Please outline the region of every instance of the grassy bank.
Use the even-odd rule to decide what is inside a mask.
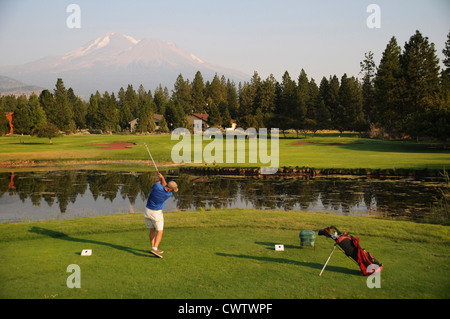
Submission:
[[[450,166],[450,151],[440,149],[439,145],[410,142],[361,139],[352,135],[341,137],[331,134],[318,134],[314,137],[300,138],[293,136],[286,138],[281,137],[279,141],[279,167],[312,167],[316,169],[393,169],[442,170]],[[96,164],[128,165],[132,163],[138,169],[143,169],[150,164],[148,153],[143,144],[147,143],[156,162],[160,165],[169,165],[173,164],[171,153],[173,146],[180,141],[172,140],[170,135],[155,135],[147,136],[125,135],[90,135],[88,136],[66,136],[54,139],[51,146],[46,139],[27,136],[20,136],[0,137],[0,160],[3,167],[32,164],[52,165]],[[137,144],[127,149],[103,149],[99,146],[86,146],[94,144],[114,142],[129,142]],[[247,157],[245,163],[219,163],[218,166],[231,167],[257,167],[264,166],[260,162],[251,164]],[[204,140],[202,145],[207,146],[212,141]],[[248,158],[248,144],[245,153]]]
[[[153,257],[148,253],[149,245],[142,214],[128,214],[36,223],[0,224],[0,298],[264,298],[325,298],[450,298],[449,263],[450,259],[448,227],[378,219],[291,211],[223,210],[165,213],[165,235],[160,248],[165,251],[163,260]],[[316,238],[316,247],[300,247],[298,235],[301,230],[308,229],[316,230],[333,224],[341,230],[350,232],[361,239],[361,246],[371,252],[384,266],[381,276],[381,288],[369,289],[356,264],[341,252],[335,252],[322,277],[318,275],[333,246],[333,241],[321,236]],[[69,289],[66,284],[69,274],[66,270],[69,264],[79,264],[81,272],[81,288]],[[93,249],[93,255],[89,257],[80,256],[81,249]],[[274,244],[285,244],[285,252],[274,251]]]

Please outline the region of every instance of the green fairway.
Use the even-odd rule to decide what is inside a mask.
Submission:
[[[438,145],[411,142],[391,141],[358,138],[351,134],[342,137],[332,134],[316,134],[316,137],[298,138],[292,136],[288,138],[279,137],[279,167],[310,167],[318,169],[332,168],[353,169],[436,169],[441,170],[450,166],[450,150],[444,150]],[[171,139],[171,135],[151,135],[147,136],[127,135],[89,135],[87,136],[66,136],[54,139],[52,146],[48,143],[48,139],[26,136],[0,137],[0,155],[4,165],[12,161],[34,161],[42,163],[59,165],[90,162],[122,164],[126,162],[138,165],[151,164],[149,156],[143,144],[147,143],[155,160],[159,165],[174,164],[171,156],[172,148],[180,141]],[[104,149],[100,146],[86,146],[93,144],[114,142],[129,142],[137,144],[125,149]],[[262,166],[260,162],[251,164],[248,158],[248,141],[245,151],[247,157],[245,163],[225,163],[226,159],[224,154],[223,163],[217,162],[219,166],[257,167]],[[203,147],[207,146],[212,141],[204,140]],[[194,162],[186,165],[200,165]]]
[[[53,140],[53,144],[49,144],[47,139],[39,138],[30,136],[4,137],[0,137],[0,153],[3,160],[17,160],[52,161],[56,162],[73,161],[101,160],[118,161],[136,161],[149,160],[149,156],[143,144],[145,141],[151,149],[154,159],[161,163],[166,163],[171,162],[171,152],[172,146],[176,141],[172,142],[169,135],[149,136],[121,135],[89,135],[87,136],[64,136]],[[138,144],[129,148],[121,149],[103,149],[102,146],[92,146],[92,144],[100,144],[113,143],[116,142],[128,142]]]
[[[292,211],[214,210],[213,211],[171,212],[165,214],[165,230],[160,249],[164,250],[163,260],[149,254],[148,232],[144,225],[143,214],[129,214],[56,221],[0,225],[0,298],[7,298],[219,298],[317,298],[321,299],[344,298],[450,298],[449,263],[450,259],[448,227],[409,222]],[[305,229],[317,230],[334,224],[342,231],[347,231],[360,238],[361,246],[371,252],[385,266],[380,276],[380,288],[367,288],[367,277],[361,275],[358,266],[337,249],[322,276],[318,275],[334,244],[332,240],[321,236],[316,238],[316,247],[300,247],[299,232]],[[80,288],[68,288],[66,282],[71,273],[66,270],[71,263],[80,266]],[[80,256],[82,249],[92,249],[93,256]],[[274,244],[283,244],[286,251],[274,251]]]

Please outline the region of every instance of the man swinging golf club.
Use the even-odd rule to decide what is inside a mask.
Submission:
[[[149,237],[152,247],[150,252],[161,259],[163,251],[158,249],[163,234],[164,220],[162,211],[166,200],[172,196],[172,192],[177,192],[178,190],[177,184],[173,181],[166,183],[165,179],[162,174],[157,172],[159,180],[154,184],[147,200],[145,212],[145,221],[146,227],[150,229]]]

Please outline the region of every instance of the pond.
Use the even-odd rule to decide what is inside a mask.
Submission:
[[[273,176],[259,177],[247,177],[179,174],[175,171],[167,173],[166,180],[176,180],[180,190],[166,202],[165,211],[219,208],[242,208],[296,210],[302,210],[312,212],[326,212],[344,215],[370,215],[411,219],[419,219],[428,215],[439,198],[441,189],[445,184],[443,179],[436,178],[420,179],[394,178],[376,179],[365,177],[350,177],[282,178]],[[11,222],[74,218],[132,212],[143,212],[148,195],[155,180],[155,172],[124,172],[89,170],[68,170],[62,171],[11,172],[0,173],[0,223]]]

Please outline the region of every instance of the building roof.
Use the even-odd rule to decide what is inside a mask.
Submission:
[[[161,120],[163,116],[162,114],[156,114],[155,112],[154,116],[155,120],[161,121]]]
[[[191,113],[190,115],[195,117],[205,122],[208,122],[209,115],[208,114],[196,113]]]

